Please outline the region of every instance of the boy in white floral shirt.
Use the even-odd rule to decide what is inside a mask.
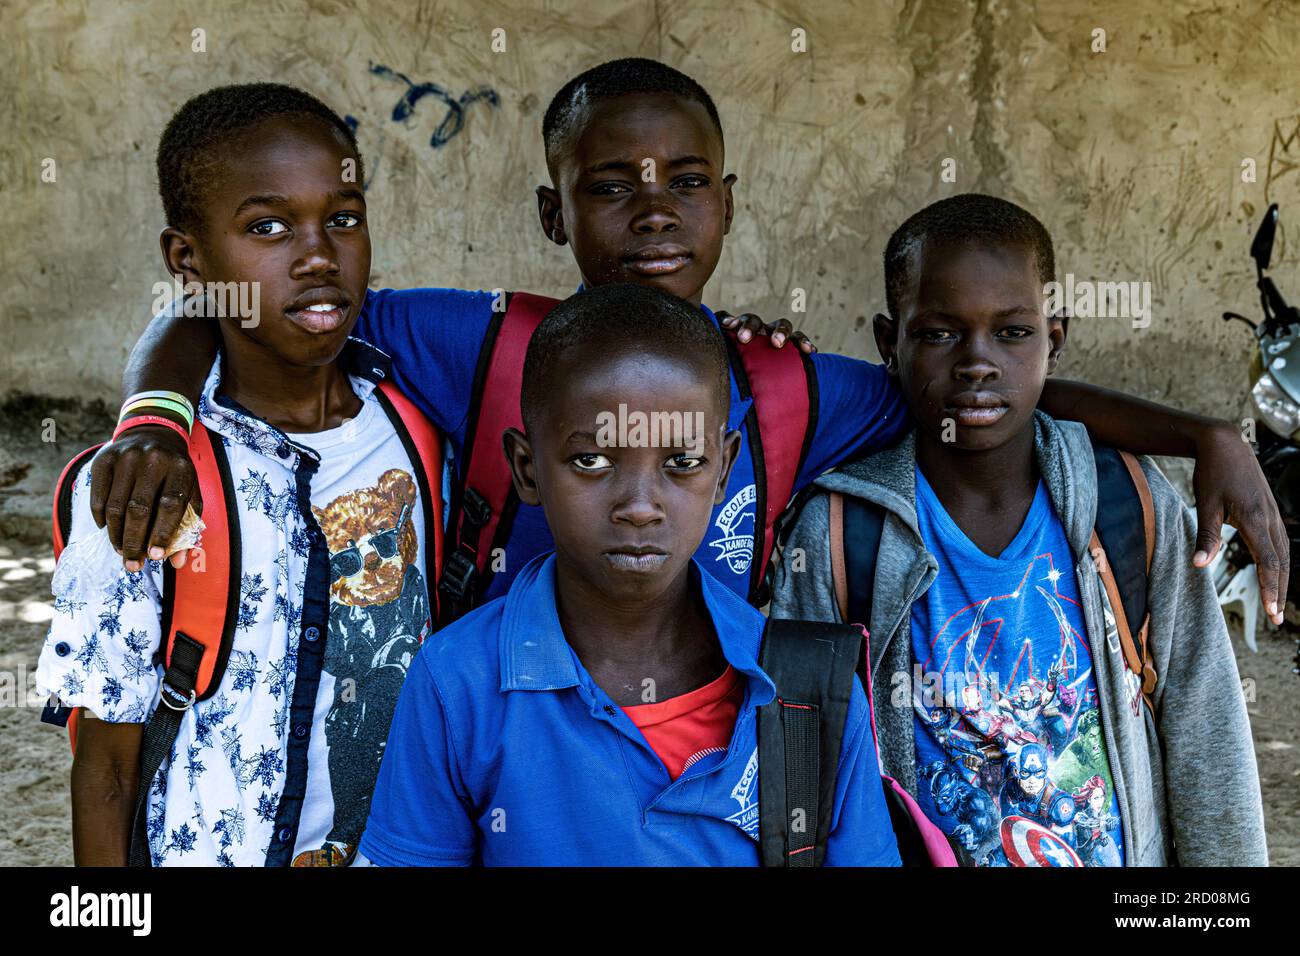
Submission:
[[[436,531],[428,482],[375,388],[390,368],[385,354],[349,336],[366,296],[371,254],[363,192],[340,172],[360,160],[350,128],[320,101],[288,86],[259,84],[214,89],[187,102],[170,121],[157,151],[160,189],[168,221],[161,243],[169,271],[189,282],[258,283],[259,320],[220,319],[223,348],[205,386],[195,426],[211,430],[215,455],[228,463],[239,569],[238,602],[227,665],[214,692],[183,709],[174,744],[149,783],[147,801],[136,818],[144,727],[161,703],[164,573],[158,560],[133,573],[117,565],[112,583],[94,596],[55,593],[55,617],[39,662],[37,684],[64,708],[81,708],[71,785],[75,855],[78,865],[124,865],[145,840],[152,865],[347,865],[355,861],[397,696],[408,665],[431,626],[426,583],[435,554],[424,545]],[[90,511],[90,467],[75,482],[66,560],[77,561],[76,543],[98,532]]]

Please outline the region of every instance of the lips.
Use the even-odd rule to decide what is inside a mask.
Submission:
[[[1005,400],[994,394],[986,392],[973,392],[960,394],[949,399],[944,409],[945,415],[952,418],[960,425],[967,427],[984,427],[997,423],[1010,409]]]
[[[309,333],[324,334],[338,330],[347,320],[350,309],[350,301],[339,289],[332,287],[318,287],[305,292],[293,300],[284,310],[286,317]]]
[[[631,255],[623,257],[622,261],[627,269],[640,275],[657,276],[672,274],[684,268],[692,259],[691,251],[682,246],[673,244],[655,244],[641,248]]]
[[[669,556],[666,552],[652,546],[624,546],[604,552],[604,556],[613,568],[620,571],[639,573],[648,573],[659,569],[667,560]]]

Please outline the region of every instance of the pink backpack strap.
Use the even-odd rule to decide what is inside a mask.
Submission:
[[[869,631],[859,624],[864,634],[864,653],[860,668],[860,676],[867,698],[872,737],[876,752],[878,766],[881,766],[882,786],[889,790],[906,811],[921,841],[931,866],[938,867],[955,867],[959,865],[951,846],[942,830],[926,816],[910,793],[894,778],[884,773],[877,732],[870,665],[871,657]]]

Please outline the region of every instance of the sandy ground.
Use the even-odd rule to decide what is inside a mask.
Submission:
[[[70,755],[65,733],[39,721],[40,707],[24,705],[49,618],[49,580],[53,567],[52,554],[47,547],[0,543],[0,866],[72,864],[68,786]],[[1237,640],[1239,666],[1248,691],[1253,683],[1255,700],[1249,705],[1263,789],[1271,859],[1274,865],[1300,866],[1300,678],[1291,673],[1292,641],[1278,635],[1260,634],[1260,654],[1253,654]],[[15,679],[23,692],[15,692]]]

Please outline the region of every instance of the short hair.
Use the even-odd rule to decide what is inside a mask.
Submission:
[[[582,290],[557,305],[537,327],[526,350],[520,401],[521,414],[526,425],[535,420],[537,412],[550,401],[556,382],[555,370],[562,356],[578,347],[601,349],[601,354],[614,355],[638,350],[681,359],[703,369],[712,379],[722,407],[724,420],[729,413],[730,371],[723,336],[700,308],[654,287],[630,283],[615,283]]]
[[[722,125],[714,102],[702,86],[689,76],[661,62],[646,58],[635,57],[612,60],[587,70],[568,81],[553,97],[544,115],[542,128],[547,164],[552,170],[555,153],[561,143],[569,139],[584,109],[595,102],[622,96],[644,94],[669,94],[703,104],[721,138]]]
[[[269,118],[284,115],[314,116],[330,126],[357,156],[359,181],[365,181],[354,132],[342,118],[316,97],[295,87],[276,83],[255,83],[216,87],[189,99],[174,114],[165,128],[159,143],[156,159],[159,191],[168,225],[189,231],[202,224],[203,190],[220,158],[222,141]]]
[[[907,219],[889,238],[884,253],[887,308],[891,317],[897,320],[900,301],[912,279],[912,258],[926,240],[954,243],[976,241],[1009,243],[1025,246],[1033,253],[1040,278],[1045,285],[1055,279],[1054,251],[1050,234],[1039,220],[1020,206],[1003,199],[983,194],[967,193],[943,199],[929,205]]]

